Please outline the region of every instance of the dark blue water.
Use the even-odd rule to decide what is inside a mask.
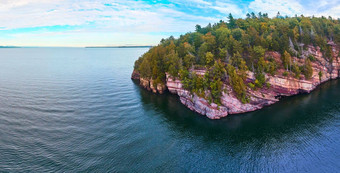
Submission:
[[[230,116],[221,120],[211,120],[192,112],[180,104],[178,97],[169,94],[156,95],[142,89],[130,79],[134,61],[148,49],[142,48],[128,49],[42,48],[24,48],[20,49],[0,49],[0,172],[124,172],[340,172],[340,81],[333,81],[326,83],[310,94],[286,98],[279,103],[256,112]]]

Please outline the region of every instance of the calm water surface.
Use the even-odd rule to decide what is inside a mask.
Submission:
[[[276,172],[340,172],[340,81],[334,81],[326,83],[310,94],[286,98],[281,102],[265,109],[250,113],[230,116],[221,120],[210,120],[189,110],[180,104],[178,97],[169,94],[156,95],[142,89],[130,79],[134,61],[148,49],[143,48],[103,49],[67,48],[24,48],[20,49],[0,49],[0,172],[114,172]]]

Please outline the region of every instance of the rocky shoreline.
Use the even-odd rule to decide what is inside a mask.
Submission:
[[[178,79],[174,79],[168,74],[166,74],[166,84],[158,84],[154,86],[152,79],[144,79],[139,76],[138,72],[134,71],[131,78],[140,81],[140,85],[150,91],[161,94],[167,90],[173,94],[177,94],[180,98],[180,102],[192,110],[206,116],[211,119],[219,119],[230,114],[236,114],[254,111],[262,108],[265,106],[271,105],[279,101],[279,98],[286,96],[290,96],[302,93],[309,93],[322,83],[332,79],[340,78],[340,58],[334,56],[332,64],[329,64],[322,56],[320,49],[309,46],[308,51],[314,56],[316,60],[312,62],[313,74],[311,79],[307,80],[303,78],[298,79],[291,77],[282,75],[282,71],[278,71],[278,75],[270,76],[272,75],[266,75],[267,82],[270,84],[270,88],[264,88],[257,90],[248,89],[247,92],[251,102],[244,104],[239,100],[238,100],[231,87],[225,83],[223,87],[224,89],[222,94],[221,105],[218,105],[214,103],[210,103],[205,99],[196,95],[191,93],[183,88],[182,82]],[[280,61],[280,54],[276,52],[267,52],[265,56],[270,56]],[[251,81],[255,80],[253,73],[248,72],[248,80]],[[203,70],[192,70],[199,75],[204,75],[205,71]],[[302,61],[294,56],[293,60],[297,62]],[[335,47],[333,51],[337,56],[338,51]],[[324,75],[320,78],[318,74],[320,71]],[[330,66],[331,71],[325,67]]]

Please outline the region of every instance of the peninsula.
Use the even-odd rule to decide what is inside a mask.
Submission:
[[[190,109],[206,116],[211,119],[218,119],[224,116],[257,110],[279,101],[282,97],[310,92],[323,82],[340,77],[340,20],[329,17],[306,17],[302,15],[293,17],[284,17],[279,14],[273,18],[269,18],[267,13],[251,14],[244,19],[235,19],[230,13],[227,22],[222,21],[202,27],[196,24],[196,31],[185,34],[176,39],[172,36],[166,39],[162,39],[159,45],[151,48],[135,62],[132,78],[140,81],[141,86],[155,93],[163,94],[166,90],[180,97],[180,101]]]

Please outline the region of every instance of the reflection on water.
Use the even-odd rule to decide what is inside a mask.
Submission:
[[[234,157],[238,156],[238,160],[237,164],[248,162],[247,164],[234,167],[232,170],[267,171],[271,171],[278,170],[278,165],[287,164],[285,169],[281,166],[282,171],[311,170],[311,168],[326,170],[322,167],[319,167],[321,163],[330,170],[336,171],[339,167],[339,151],[340,147],[333,143],[339,143],[339,139],[334,136],[339,136],[339,126],[340,106],[339,97],[340,83],[337,79],[324,84],[311,93],[284,98],[278,103],[257,111],[243,114],[231,115],[220,120],[211,120],[199,114],[193,112],[181,104],[178,97],[169,93],[162,95],[154,94],[143,89],[139,89],[141,96],[141,100],[145,109],[154,109],[160,112],[162,119],[164,119],[172,130],[189,138],[195,138],[209,146],[201,148],[211,150],[212,147],[225,157],[227,156]],[[227,158],[220,161],[231,162]],[[330,162],[321,160],[333,160]],[[262,169],[259,165],[263,165]]]
[[[323,121],[329,121],[331,122],[338,117],[331,114],[337,111],[339,101],[337,99],[339,87],[340,88],[338,80],[334,80],[324,84],[309,94],[302,94],[281,99],[281,101],[276,104],[269,106],[257,111],[241,114],[235,114],[219,120],[210,120],[204,116],[191,111],[181,104],[178,96],[168,93],[161,95],[152,93],[140,88],[141,100],[144,106],[149,108],[152,103],[153,108],[163,112],[162,113],[167,120],[179,125],[184,124],[190,124],[190,127],[206,128],[204,131],[208,129],[218,129],[217,131],[237,132],[246,130],[247,133],[254,132],[255,128],[257,135],[267,128],[271,128],[271,132],[281,131],[279,128],[283,126],[285,130],[300,128],[304,124],[317,124]],[[137,82],[133,83],[139,87]]]

